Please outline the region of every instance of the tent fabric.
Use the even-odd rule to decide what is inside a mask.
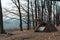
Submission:
[[[36,32],[40,31],[41,33],[41,31],[44,32],[53,32],[58,31],[54,25],[50,23],[46,23],[39,19],[35,19],[36,22],[38,22],[37,28],[36,26],[34,31]],[[44,26],[43,28],[41,27]],[[44,29],[44,27],[45,27],[45,28]],[[41,30],[39,30],[39,29],[40,29]]]
[[[51,24],[48,24],[46,25],[42,27],[43,26],[38,26],[35,28],[35,32],[40,32],[38,31],[43,32],[53,32],[57,31],[56,27]]]

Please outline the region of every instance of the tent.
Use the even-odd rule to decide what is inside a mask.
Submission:
[[[57,31],[56,27],[52,24],[50,23],[46,23],[39,19],[34,20],[37,22],[38,22],[37,28],[36,26],[34,31],[37,32],[53,32]]]

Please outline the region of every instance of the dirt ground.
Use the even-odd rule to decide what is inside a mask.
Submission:
[[[60,26],[57,27],[58,31],[59,32],[35,32],[32,30],[25,30],[21,31],[17,30],[18,31],[12,31],[8,33],[12,33],[10,34],[0,34],[0,40],[60,40]]]

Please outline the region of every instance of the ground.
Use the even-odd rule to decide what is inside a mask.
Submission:
[[[34,32],[34,30],[26,30],[20,31],[18,30],[12,31],[7,32],[12,34],[0,34],[0,40],[60,40],[60,26],[57,27],[58,31],[59,32]]]

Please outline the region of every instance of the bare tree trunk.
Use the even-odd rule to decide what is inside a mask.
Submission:
[[[41,18],[42,22],[43,20],[43,6],[44,8],[42,1],[43,0],[41,0],[42,11]]]
[[[34,28],[34,19],[33,8],[32,1],[31,4],[31,10],[32,14],[33,26],[33,30]]]
[[[3,20],[2,9],[1,4],[1,0],[0,1],[0,34],[6,33],[5,32],[5,30],[3,28]]]
[[[58,26],[60,22],[59,17],[60,12],[59,14],[58,12],[56,15],[56,25]]]
[[[38,5],[38,18],[40,19],[41,14],[40,16],[40,9]]]
[[[27,0],[28,2],[28,14],[27,12],[28,20],[27,29],[28,31],[30,27],[30,23],[29,14],[29,0]]]
[[[38,5],[38,16],[39,20],[41,17],[40,13],[41,15],[41,12],[39,2],[39,0],[37,1]]]
[[[47,0],[47,5],[49,16],[48,15],[49,21],[47,22],[51,23],[51,18],[52,6],[52,1]]]
[[[22,31],[23,30],[22,27],[22,17],[20,7],[20,1],[18,0],[18,3],[19,7],[18,8],[20,16],[20,30]]]
[[[42,13],[41,18],[43,22],[43,5],[42,7]]]
[[[35,0],[35,18],[37,18],[37,0]],[[37,21],[35,25],[37,26]]]

